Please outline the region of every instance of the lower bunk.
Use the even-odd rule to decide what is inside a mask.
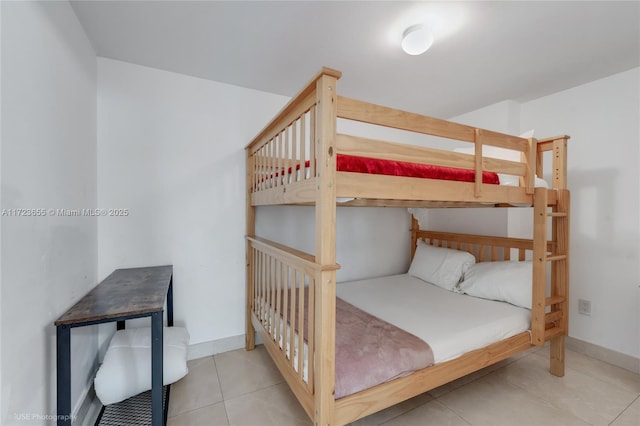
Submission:
[[[546,282],[534,282],[532,263],[526,260],[535,247],[532,240],[432,232],[413,228],[412,266],[406,274],[331,285],[334,296],[328,303],[323,293],[327,286],[320,284],[321,272],[331,267],[316,265],[313,256],[266,240],[248,237],[248,316],[268,352],[311,419],[323,419],[323,424],[346,424],[393,405],[534,347],[532,336],[533,321],[543,321],[545,329],[555,328],[561,332],[546,335],[551,341],[551,372],[562,376],[564,369],[564,337],[567,328],[556,327],[565,313],[552,306],[541,319],[532,315],[532,295],[536,295],[536,287],[547,287]],[[334,335],[322,334],[322,318],[317,312],[334,312],[328,320],[335,323]],[[321,375],[323,370],[336,372],[331,381]],[[546,250],[553,251],[553,243],[549,243]],[[331,368],[321,368],[323,363],[329,363]]]

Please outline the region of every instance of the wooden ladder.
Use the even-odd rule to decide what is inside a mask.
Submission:
[[[550,191],[544,188],[536,188],[534,195],[534,242],[533,263],[532,344],[542,346],[547,341],[551,340],[551,372],[556,375],[564,376],[564,338],[568,333],[569,268],[569,230],[570,202],[569,191],[565,189]],[[551,218],[551,229],[547,226]],[[548,277],[551,285],[547,286]],[[556,197],[549,197],[555,193]],[[549,230],[551,236],[549,240]]]

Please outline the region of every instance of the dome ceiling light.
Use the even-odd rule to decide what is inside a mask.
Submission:
[[[433,43],[434,39],[432,32],[423,24],[418,24],[408,27],[403,33],[402,41],[401,45],[404,52],[410,55],[419,55],[427,51]]]

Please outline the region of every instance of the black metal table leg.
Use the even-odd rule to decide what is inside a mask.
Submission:
[[[163,426],[163,311],[152,313],[151,326],[151,331],[152,345],[151,349],[152,363],[151,367],[152,373],[152,426]]]
[[[170,328],[174,325],[173,316],[173,281],[172,276],[171,276],[167,293],[167,324]]]
[[[57,342],[56,346],[57,378],[57,426],[71,426],[71,365],[70,342],[70,335],[71,327],[66,325],[56,327]]]

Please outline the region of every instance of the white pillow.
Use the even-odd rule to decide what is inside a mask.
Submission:
[[[531,309],[532,303],[532,261],[498,261],[496,262],[483,262],[472,265],[465,273],[464,278],[458,288],[460,292],[476,297],[507,302],[520,307]]]
[[[410,275],[451,291],[455,290],[463,275],[468,268],[475,263],[475,257],[471,254],[467,252],[452,249],[437,247],[427,244],[422,241],[418,241],[417,248],[408,273]]]
[[[96,394],[104,405],[116,403],[143,392],[151,389],[151,327],[120,330],[115,333],[110,343],[102,365],[98,371],[94,382]],[[185,328],[177,327],[164,327],[163,332],[163,381],[165,386],[182,378],[188,373],[187,364],[187,348],[189,341],[189,334]]]

